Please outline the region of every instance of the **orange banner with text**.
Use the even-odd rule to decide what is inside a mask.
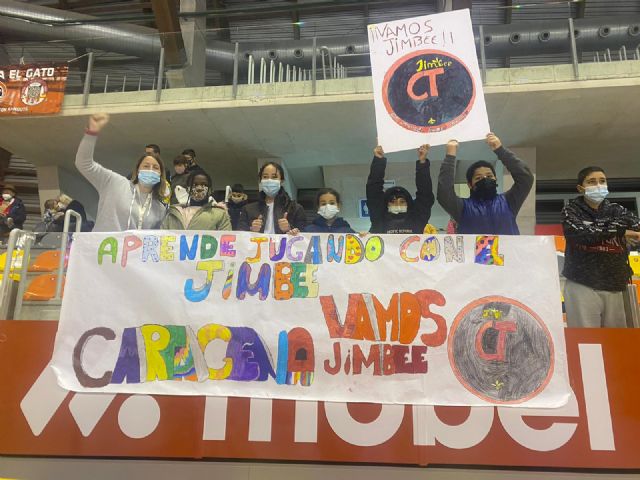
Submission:
[[[49,64],[47,65],[13,65],[0,67],[0,116],[27,115],[37,115],[54,114],[59,112],[62,104],[68,71],[68,64]]]
[[[636,452],[640,439],[640,385],[640,364],[637,360],[640,330],[568,329],[566,335],[572,394],[569,404],[559,409],[533,409],[506,407],[444,407],[332,403],[240,398],[93,394],[75,394],[59,388],[49,365],[57,324],[43,321],[0,321],[0,378],[4,379],[0,399],[0,455],[241,459],[418,465],[428,464],[545,467],[553,468],[640,469],[640,455]]]

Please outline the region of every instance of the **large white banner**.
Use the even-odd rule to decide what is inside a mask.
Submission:
[[[53,362],[60,386],[72,391],[257,397],[329,401],[454,405],[514,405],[536,407],[557,407],[567,403],[569,392],[559,284],[553,237],[506,236],[326,235],[272,236],[242,232],[133,231],[118,233],[87,233],[77,235],[72,247]]]
[[[467,9],[370,25],[368,31],[378,138],[378,142],[388,152],[392,152],[417,148],[420,144],[441,145],[452,139],[463,141],[482,139],[490,131],[469,10]]]

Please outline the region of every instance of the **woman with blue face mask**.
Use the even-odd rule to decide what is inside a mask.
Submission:
[[[94,161],[93,156],[96,142],[99,134],[109,121],[109,115],[103,113],[91,115],[88,125],[77,152],[75,164],[79,171],[98,191],[99,201],[95,225],[93,231],[116,231],[150,229],[159,229],[166,214],[166,207],[162,200],[166,184],[164,164],[158,155],[145,153],[138,159],[130,180],[124,176],[106,168]]]
[[[303,208],[293,200],[289,196],[281,185],[285,178],[284,171],[281,165],[275,162],[268,162],[259,169],[259,186],[260,192],[259,201],[243,206],[238,223],[238,230],[277,234],[298,234],[306,225],[306,217]]]

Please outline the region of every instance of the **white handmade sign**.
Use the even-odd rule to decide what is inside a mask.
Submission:
[[[569,394],[558,275],[553,239],[548,237],[491,236],[319,235],[281,236],[234,232],[135,231],[118,233],[89,233],[76,235],[72,248],[53,362],[60,385],[72,391],[235,396],[328,401],[455,405],[512,405],[555,408],[567,402]]]
[[[462,141],[481,139],[490,131],[469,11],[465,9],[444,13],[370,25],[368,29],[378,140],[387,153],[416,148],[422,144],[438,145],[447,143],[451,139]]]

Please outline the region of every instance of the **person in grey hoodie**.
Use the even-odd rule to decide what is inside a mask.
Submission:
[[[99,200],[95,225],[93,231],[102,232],[148,229],[159,229],[166,214],[166,205],[162,202],[165,186],[165,168],[159,156],[145,153],[138,159],[130,181],[124,176],[106,168],[94,161],[93,156],[98,135],[109,121],[109,115],[104,113],[91,115],[84,136],[80,143],[76,157],[75,164],[78,170],[98,190]]]

